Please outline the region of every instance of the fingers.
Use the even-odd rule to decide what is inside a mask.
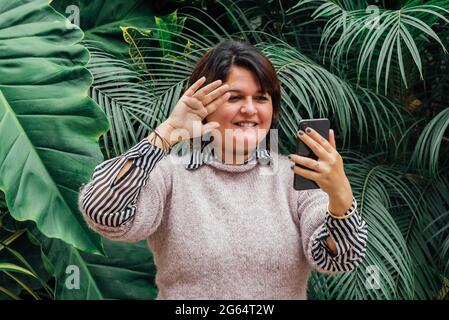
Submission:
[[[212,113],[220,106],[227,102],[231,95],[229,92],[227,92],[225,93],[217,99],[210,103],[206,106],[207,113],[208,115]]]
[[[204,87],[200,89],[201,85],[203,85],[207,78],[203,76],[194,83],[185,91],[184,95],[190,97],[194,96],[201,100],[207,94],[218,87],[222,84],[222,80],[217,80],[210,83]]]
[[[228,84],[224,84],[222,85],[211,92],[205,96],[204,95],[203,101],[202,99],[204,105],[206,105],[227,92],[229,88],[229,86]]]
[[[325,150],[329,153],[333,152],[335,149],[329,142],[328,140],[327,140],[315,130],[309,127],[307,129],[306,127],[305,133],[315,141],[319,143],[324,149]]]
[[[336,149],[335,134],[333,129],[330,129],[329,134],[329,143],[331,144],[334,149]]]
[[[188,88],[184,94],[184,95],[189,97],[193,96],[193,95],[201,86],[205,81],[206,80],[206,76],[205,78],[204,76],[199,79],[193,84]]]
[[[185,92],[184,97],[185,102],[189,105],[192,109],[201,110],[205,108],[206,115],[210,114],[216,110],[217,108],[228,100],[231,94],[226,92],[229,88],[229,84],[222,84],[222,80],[217,80],[211,83],[200,89],[199,89],[205,80],[204,76],[197,81]]]
[[[319,161],[317,161],[313,159],[307,157],[303,157],[295,154],[290,154],[289,156],[290,160],[297,164],[298,164],[314,171],[319,172],[320,172],[322,168],[321,167]]]
[[[195,92],[193,96],[202,101],[205,97],[208,94],[215,89],[219,87],[222,83],[222,81],[221,80],[217,80],[212,82]]]
[[[320,177],[320,174],[316,172],[306,169],[299,167],[295,165],[292,165],[292,170],[294,173],[304,177],[304,178],[315,181],[318,181]]]
[[[187,105],[192,109],[197,110],[203,110],[204,107],[202,102],[201,101],[194,97],[185,97],[184,100]]]
[[[329,156],[329,152],[325,150],[323,146],[312,138],[312,137],[307,134],[305,134],[305,132],[299,129],[298,134],[298,138],[304,142],[312,151],[319,158],[323,159],[327,159]]]
[[[231,94],[226,90],[230,87],[226,84],[216,89],[208,95],[201,100],[195,95],[192,97],[185,97],[186,102],[192,109],[201,110],[205,108],[206,115],[213,113],[217,108],[223,104],[230,98]],[[207,101],[212,101],[210,103]]]

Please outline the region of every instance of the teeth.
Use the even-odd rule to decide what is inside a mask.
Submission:
[[[252,127],[256,125],[255,123],[250,123],[240,122],[242,123],[237,123],[238,126],[245,127]]]

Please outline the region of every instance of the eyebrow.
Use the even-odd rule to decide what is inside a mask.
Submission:
[[[228,90],[228,92],[233,92],[242,93],[242,91],[237,89],[231,89],[233,90]],[[259,90],[255,93],[264,93],[260,90]]]

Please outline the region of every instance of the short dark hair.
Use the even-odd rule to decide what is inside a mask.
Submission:
[[[197,62],[189,79],[187,87],[189,87],[203,76],[205,76],[206,80],[203,86],[217,80],[227,81],[232,66],[236,66],[243,67],[254,73],[258,80],[261,88],[262,93],[267,93],[271,96],[273,111],[272,119],[270,129],[274,128],[279,119],[281,102],[280,85],[275,68],[269,59],[257,48],[252,45],[239,40],[225,40],[217,44],[206,52]],[[208,122],[204,118],[203,123]]]

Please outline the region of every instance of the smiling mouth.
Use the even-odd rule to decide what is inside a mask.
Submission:
[[[234,125],[240,128],[252,128],[257,126],[259,124],[252,122],[236,122],[238,123],[234,123]]]

